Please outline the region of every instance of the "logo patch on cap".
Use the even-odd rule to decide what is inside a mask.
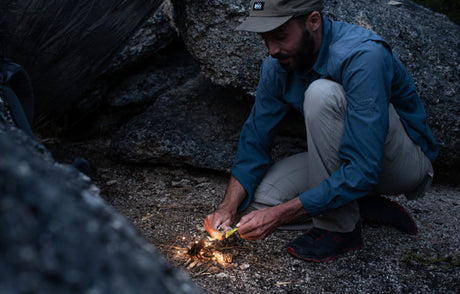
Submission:
[[[264,10],[264,3],[266,2],[254,2],[253,6],[253,10],[256,11],[256,10],[260,11]]]

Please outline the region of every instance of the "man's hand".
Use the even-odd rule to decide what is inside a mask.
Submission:
[[[303,207],[298,196],[288,202],[272,207],[254,211],[243,217],[237,225],[238,231],[242,238],[252,240],[259,239],[263,239],[275,230],[279,226],[287,223],[299,217],[307,215],[306,211]],[[204,222],[204,227],[213,238],[219,239],[223,239],[223,235],[217,228],[220,224],[224,230],[230,229],[236,215],[238,207],[247,195],[243,186],[239,183],[237,179],[231,176],[229,184],[223,200],[215,212],[207,216]]]
[[[217,228],[220,224],[224,230],[228,230],[232,224],[234,220],[234,215],[228,211],[224,209],[218,209],[213,213],[207,216],[204,222],[204,227],[213,238],[221,240],[224,238],[221,231],[220,233]]]
[[[271,207],[269,208],[265,208],[254,211],[242,217],[240,221],[237,225],[240,236],[244,239],[253,240],[266,238],[270,234],[279,226],[281,222],[280,217],[277,212],[277,207]]]
[[[307,211],[303,207],[298,197],[297,197],[289,201],[273,207],[265,208],[254,211],[241,218],[240,222],[237,225],[239,234],[242,238],[252,240],[265,238],[275,230],[278,226],[286,224],[300,217],[308,215]]]
[[[223,239],[222,233],[217,230],[217,226],[221,225],[224,230],[229,229],[234,221],[235,216],[237,212],[238,207],[243,200],[247,195],[247,194],[244,188],[238,181],[234,176],[231,176],[224,198],[221,204],[220,204],[215,212],[207,216],[204,222],[204,227],[212,237],[220,240]]]

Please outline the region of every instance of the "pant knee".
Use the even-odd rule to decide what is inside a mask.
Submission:
[[[347,101],[346,103],[345,91],[339,83],[325,79],[320,79],[311,83],[305,93],[303,108],[306,119],[313,119],[317,116],[323,113],[339,114],[340,116],[345,117]]]

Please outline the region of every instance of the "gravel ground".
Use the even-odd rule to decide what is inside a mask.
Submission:
[[[107,139],[99,139],[91,141],[75,143],[64,143],[57,141],[45,143],[59,162],[70,162],[78,155],[87,158],[97,169],[90,175],[99,188],[104,199],[129,219],[142,235],[153,244],[176,266],[186,271],[195,283],[207,293],[454,293],[460,293],[460,244],[458,231],[460,226],[460,187],[434,184],[423,199],[415,201],[407,201],[402,195],[394,198],[411,213],[418,225],[419,231],[414,237],[385,226],[374,227],[363,225],[364,247],[360,250],[348,253],[336,260],[324,263],[311,263],[295,259],[286,252],[287,242],[303,233],[299,231],[277,231],[263,241],[245,241],[236,233],[224,242],[211,242],[202,226],[203,220],[219,203],[225,190],[229,175],[203,170],[164,166],[145,166],[125,164],[110,156]],[[210,254],[200,255],[195,243],[201,241],[209,243],[205,250],[215,250]],[[212,254],[219,259],[213,261]]]

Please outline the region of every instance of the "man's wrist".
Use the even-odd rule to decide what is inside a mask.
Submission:
[[[289,223],[301,217],[308,215],[307,211],[304,208],[298,197],[295,198],[287,202],[278,205],[278,206],[273,207],[276,208],[275,213],[277,217],[278,217],[280,221],[280,225],[284,225]]]
[[[225,193],[224,198],[220,205],[216,209],[221,210],[231,213],[232,215],[236,215],[239,206],[244,199],[247,195],[246,191],[236,178],[232,175],[229,182],[227,189]]]
[[[222,202],[217,208],[218,211],[221,211],[229,214],[233,216],[234,215],[236,215],[237,209],[237,205],[236,207],[234,203],[230,203]]]

